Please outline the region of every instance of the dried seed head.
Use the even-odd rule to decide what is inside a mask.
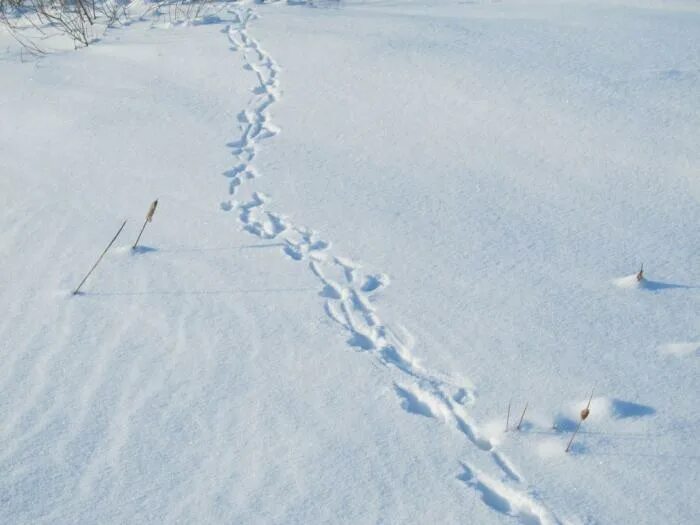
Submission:
[[[640,270],[636,276],[637,281],[640,282],[643,280],[643,263],[640,269]]]
[[[151,205],[147,214],[146,219],[149,222],[151,222],[154,214],[155,213],[158,202],[157,198]]]
[[[581,420],[585,420],[588,416],[590,412],[589,408],[584,408],[581,412],[580,414]]]

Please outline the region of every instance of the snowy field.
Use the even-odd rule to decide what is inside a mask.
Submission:
[[[346,1],[306,5],[224,3],[201,23],[171,24],[163,11],[106,32],[88,48],[55,50],[40,58],[28,56],[5,31],[0,36],[0,523],[387,523],[571,525],[696,524],[700,509],[700,6],[697,1]],[[127,226],[78,296],[70,294],[125,219]],[[152,199],[160,202],[137,250],[130,250]],[[593,390],[590,412],[568,453],[564,451]],[[644,279],[634,277],[644,262]]]

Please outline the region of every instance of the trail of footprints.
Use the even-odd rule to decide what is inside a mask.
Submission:
[[[409,412],[436,419],[453,426],[487,456],[488,462],[499,475],[498,479],[462,462],[462,472],[456,477],[480,493],[482,500],[493,509],[527,524],[555,524],[561,522],[528,488],[526,483],[507,458],[498,452],[490,441],[482,436],[465,409],[474,401],[473,391],[458,385],[450,378],[423,368],[411,355],[409,336],[397,334],[382,321],[372,299],[390,282],[385,274],[365,274],[357,263],[331,254],[329,243],[320,238],[313,230],[296,225],[283,215],[268,211],[270,197],[250,187],[259,174],[252,164],[259,151],[260,144],[278,134],[281,130],[271,122],[270,108],[280,97],[279,66],[248,32],[248,24],[257,17],[249,7],[239,5],[232,9],[233,21],[227,30],[232,51],[242,52],[244,68],[254,74],[256,81],[248,107],[239,114],[240,138],[229,144],[238,163],[224,174],[229,180],[229,199],[220,204],[223,210],[236,213],[243,229],[261,239],[276,239],[283,244],[283,253],[295,261],[305,261],[323,286],[321,294],[325,299],[325,310],[329,318],[343,328],[348,335],[348,344],[375,357],[383,365],[395,371],[394,390],[403,408]]]

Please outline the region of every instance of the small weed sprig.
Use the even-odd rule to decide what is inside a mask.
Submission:
[[[148,223],[152,222],[152,220],[158,204],[158,199],[154,200],[150,206],[143,225],[137,238],[135,242],[132,247],[132,250],[135,250],[142,235]]]
[[[569,452],[573,443],[574,439],[578,432],[584,420],[589,416],[590,412],[590,405],[592,401],[593,390],[592,390],[586,407],[580,411],[580,418],[577,426],[571,437],[571,438],[564,452]]]

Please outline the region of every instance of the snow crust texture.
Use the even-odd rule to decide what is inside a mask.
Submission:
[[[303,226],[297,226],[280,214],[268,211],[268,197],[250,189],[250,199],[239,202],[224,201],[223,210],[239,209],[239,219],[246,231],[264,240],[278,239],[284,243],[284,254],[296,261],[305,262],[323,286],[326,315],[347,332],[350,346],[369,353],[382,364],[400,372],[397,380],[411,383],[393,383],[396,393],[406,411],[432,418],[457,428],[471,444],[489,456],[492,463],[508,480],[509,485],[503,484],[464,464],[461,479],[481,493],[483,501],[498,512],[521,518],[524,523],[548,525],[560,522],[544,503],[528,491],[528,485],[510,466],[510,461],[500,453],[469,417],[464,407],[465,403],[474,398],[474,393],[448,378],[425,369],[419,365],[402,339],[383,323],[371,297],[383,288],[386,278],[363,274],[360,264],[333,254],[330,242],[320,239],[315,231]],[[279,68],[273,59],[249,33],[249,25],[255,18],[255,12],[247,6],[234,11],[235,21],[229,27],[228,34],[233,50],[243,53],[246,68],[255,75],[256,81],[250,106],[239,114],[242,131],[241,139],[230,144],[240,163],[226,174],[232,179],[228,190],[234,197],[241,194],[241,189],[258,176],[252,164],[258,153],[258,144],[275,136],[281,130],[272,123],[271,108],[280,97]]]
[[[10,176],[0,180],[0,261],[6,269],[0,297],[7,306],[0,324],[0,473],[0,521],[11,523],[518,523],[526,525],[693,523],[697,508],[698,357],[698,236],[697,127],[700,78],[700,14],[693,3],[622,2],[406,2],[319,2],[316,7],[246,2],[217,4],[216,16],[187,27],[142,23],[110,32],[88,49],[24,65],[0,62],[8,84],[3,110],[17,126],[0,126],[0,155]],[[124,213],[138,218],[156,195],[160,206],[136,251],[122,237],[78,298],[69,294],[92,252]],[[642,262],[648,270],[643,279],[627,274]],[[627,48],[642,28],[641,52]],[[589,403],[591,415],[581,424],[581,409]],[[565,443],[580,430],[568,454]]]

